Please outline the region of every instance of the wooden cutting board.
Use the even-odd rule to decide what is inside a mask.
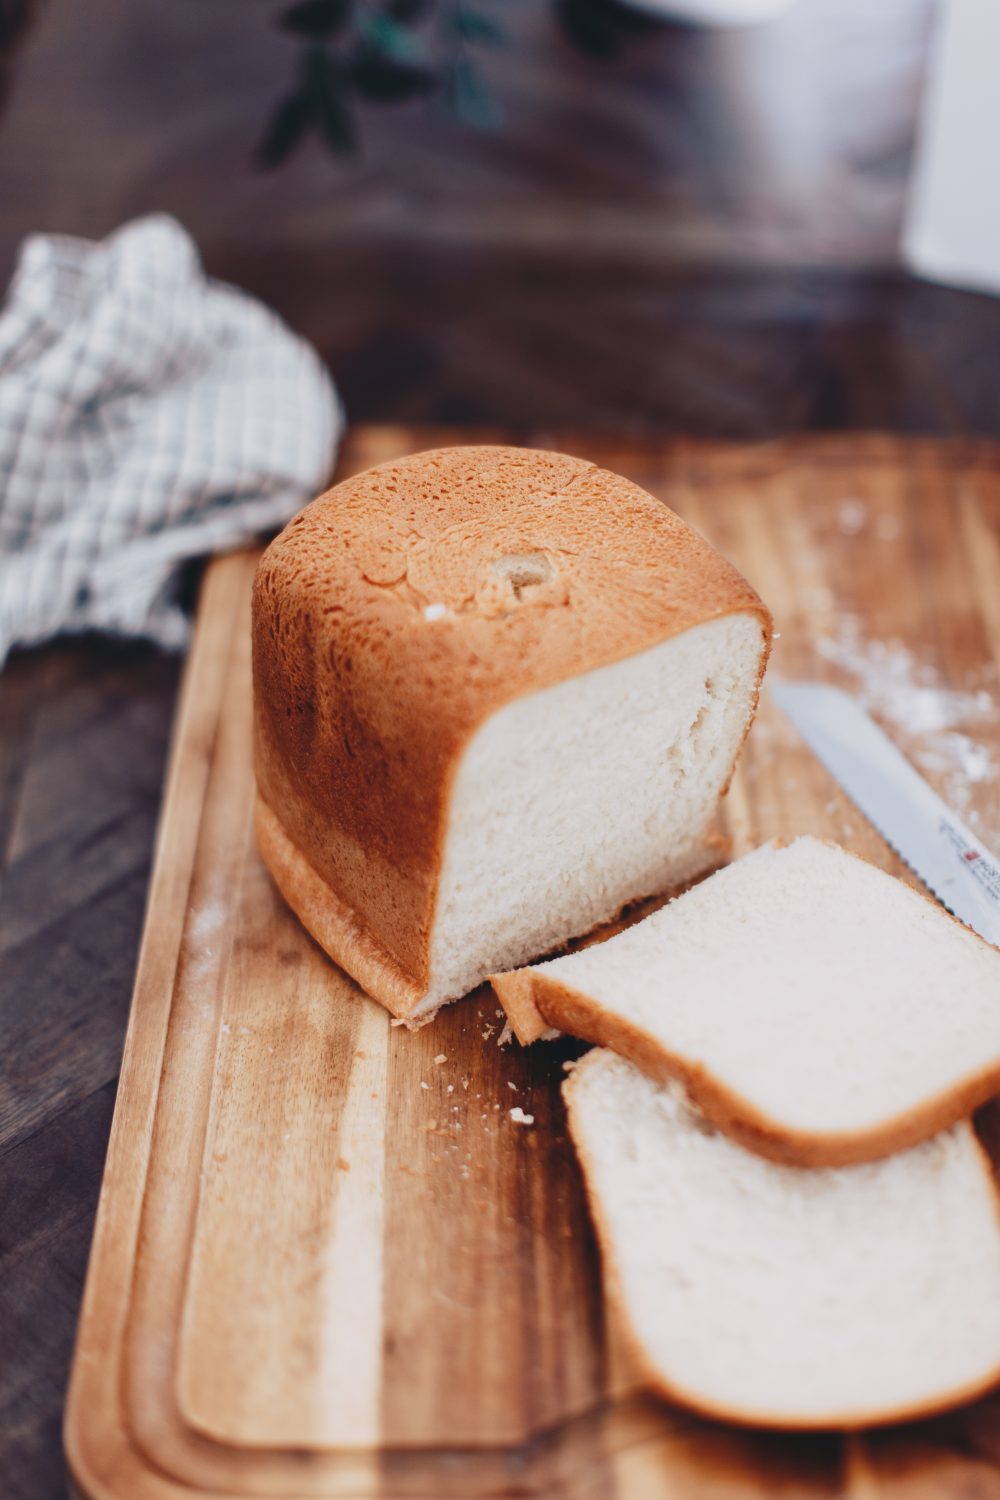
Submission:
[[[493,994],[484,989],[411,1036],[326,960],[278,899],[255,851],[251,829],[249,596],[254,554],[220,559],[208,569],[180,707],[120,1086],[70,1388],[65,1440],[77,1489],[91,1500],[179,1500],[183,1497],[485,1496],[686,1497],[901,1497],[1000,1497],[1000,1401],[988,1399],[946,1418],[867,1436],[783,1436],[725,1428],[642,1395],[604,1313],[594,1245],[560,1103],[561,1064],[575,1045],[498,1046],[501,1024]],[[999,832],[1000,454],[983,446],[846,437],[742,447],[674,444],[655,450],[544,435],[539,442],[570,448],[625,473],[670,502],[742,568],[772,607],[780,634],[771,672],[839,681],[882,709],[884,723],[988,840]],[[773,834],[827,834],[900,874],[891,854],[821,769],[765,696],[724,813],[737,855]],[[341,473],[461,435],[372,428],[351,437]],[[510,1120],[514,1105],[535,1117],[530,1127]]]

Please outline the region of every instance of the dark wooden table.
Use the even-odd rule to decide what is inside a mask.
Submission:
[[[67,1369],[110,1121],[180,663],[145,649],[89,642],[16,655],[0,678],[0,836],[2,840],[0,946],[0,1493],[12,1500],[43,1500],[66,1492],[59,1428]]]

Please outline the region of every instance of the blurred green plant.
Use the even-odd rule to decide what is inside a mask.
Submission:
[[[256,151],[259,166],[272,169],[285,162],[308,135],[315,134],[336,154],[349,154],[358,148],[358,108],[366,104],[391,105],[424,98],[448,118],[473,129],[492,130],[504,124],[504,112],[491,91],[481,65],[481,51],[509,46],[513,37],[488,0],[367,0],[297,0],[276,15],[276,25],[301,43],[294,86],[275,106]],[[554,0],[554,18],[574,48],[594,59],[611,59],[619,55],[628,32],[651,24],[614,0]]]

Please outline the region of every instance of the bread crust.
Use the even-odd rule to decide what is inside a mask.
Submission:
[[[376,995],[393,1016],[404,1019],[421,998],[420,991],[348,906],[344,905],[288,838],[280,821],[258,794],[254,808],[254,825],[258,848],[283,898],[315,941],[368,992]],[[433,1018],[435,1012],[429,1011],[420,1017],[420,1025]]]
[[[528,1046],[558,1031],[555,1027],[546,1022],[536,1001],[533,979],[529,970],[522,969],[489,976],[489,981],[501,1005],[517,1041],[523,1046]]]
[[[635,1365],[648,1389],[665,1399],[687,1407],[711,1419],[759,1429],[794,1431],[851,1431],[931,1417],[983,1396],[1000,1382],[1000,1362],[982,1377],[923,1401],[877,1410],[842,1410],[813,1417],[779,1412],[755,1412],[706,1399],[702,1393],[687,1390],[682,1381],[669,1377],[655,1361],[631,1317],[621,1287],[614,1251],[614,1237],[600,1197],[593,1185],[597,1174],[581,1130],[575,1127],[572,1096],[588,1066],[597,1066],[600,1054],[596,1050],[580,1059],[562,1085],[561,1093],[566,1107],[568,1127],[581,1168],[587,1200],[599,1245],[606,1300],[616,1319]],[[993,1204],[1000,1234],[1000,1194],[989,1156],[972,1129],[976,1152]]]
[[[693,627],[737,612],[759,619],[764,637],[760,676],[770,647],[771,617],[749,584],[677,515],[631,482],[566,455],[509,448],[471,447],[433,451],[379,467],[340,483],[305,509],[266,550],[256,573],[253,601],[255,763],[259,795],[290,847],[266,830],[261,850],[290,902],[329,953],[396,1014],[410,1015],[427,991],[436,899],[453,781],[468,741],[491,715],[513,700],[642,651]]]

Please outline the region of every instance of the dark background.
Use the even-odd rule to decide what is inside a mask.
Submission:
[[[7,282],[19,240],[32,229],[100,236],[128,218],[157,208],[175,213],[199,241],[208,269],[267,298],[328,357],[353,421],[482,423],[534,434],[574,427],[656,437],[675,431],[743,438],[810,428],[869,427],[996,436],[1000,301],[921,283],[899,270],[897,244],[934,9],[927,0],[803,0],[784,20],[754,32],[703,33],[676,28],[641,34],[619,62],[604,65],[574,53],[539,0],[505,0],[515,45],[483,62],[509,123],[491,136],[430,119],[420,105],[366,114],[360,158],[335,161],[314,141],[275,176],[253,171],[250,158],[269,111],[291,77],[296,48],[270,24],[276,7],[257,0],[0,1],[8,41],[0,68],[0,280]],[[147,649],[87,641],[14,655],[0,681],[0,1493],[9,1500],[45,1500],[65,1493],[58,1425],[124,1030],[179,664]]]
[[[993,430],[997,419],[987,371],[1000,327],[1000,302],[913,282],[897,272],[897,243],[934,7],[929,0],[802,0],[781,20],[756,29],[706,32],[675,27],[637,33],[616,63],[593,62],[567,44],[544,0],[483,0],[515,33],[510,48],[478,54],[508,125],[491,136],[432,118],[421,103],[365,113],[361,156],[338,162],[313,140],[275,176],[251,170],[251,157],[271,108],[293,78],[296,44],[274,26],[270,0],[51,0],[37,9],[16,65],[0,139],[0,274],[6,279],[19,239],[34,228],[100,236],[128,218],[157,208],[174,212],[198,240],[210,271],[259,293],[316,343],[333,366],[353,420],[592,425],[655,435],[671,429],[745,436],[805,427],[885,426],[910,430]]]

